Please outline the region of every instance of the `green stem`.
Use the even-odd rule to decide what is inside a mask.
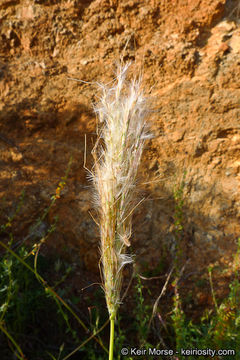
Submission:
[[[109,352],[109,360],[113,360],[114,343],[114,328],[115,316],[113,313],[110,317],[110,335]]]
[[[0,329],[8,338],[16,348],[18,352],[19,353],[15,353],[15,355],[16,355],[18,359],[23,360],[21,359],[25,359],[24,355],[20,347],[16,342],[12,336],[10,334],[4,327],[0,322]]]

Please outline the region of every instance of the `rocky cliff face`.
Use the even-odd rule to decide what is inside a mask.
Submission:
[[[236,248],[236,240],[240,233],[240,31],[239,23],[240,11],[239,1],[215,0],[163,0],[122,1],[114,0],[56,0],[52,1],[30,0],[3,0],[0,5],[0,144],[1,153],[0,194],[2,200],[2,223],[14,212],[20,192],[25,188],[26,196],[21,212],[16,218],[14,225],[15,238],[20,241],[26,236],[33,241],[44,233],[55,215],[59,215],[58,227],[46,246],[75,256],[90,270],[98,270],[98,230],[89,212],[92,208],[90,187],[83,167],[86,136],[86,165],[90,168],[92,163],[91,152],[96,136],[96,120],[91,103],[97,101],[96,81],[108,82],[113,79],[116,60],[132,61],[132,74],[142,71],[144,87],[151,96],[152,110],[149,121],[153,138],[147,143],[140,173],[141,196],[146,196],[146,201],[137,208],[134,217],[133,251],[137,254],[136,261],[152,269],[158,265],[164,251],[172,255],[176,246],[176,234],[174,223],[175,203],[173,193],[174,185],[178,187],[186,171],[184,188],[183,225],[184,255],[189,261],[187,266],[195,271],[200,271],[210,263],[222,262],[231,266],[232,253]],[[33,223],[48,205],[60,179],[64,174],[71,155],[74,161],[62,196],[46,218],[32,234],[31,229]],[[86,81],[79,83],[71,78]]]

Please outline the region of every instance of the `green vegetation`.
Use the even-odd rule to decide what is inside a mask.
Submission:
[[[47,283],[40,283],[34,272],[34,256],[25,247],[21,247],[13,254],[7,250],[1,258],[0,277],[0,298],[1,302],[0,313],[1,339],[0,351],[2,360],[11,358],[11,351],[19,359],[57,359],[61,360],[69,358],[80,359],[104,360],[108,355],[98,343],[107,344],[107,334],[103,328],[100,333],[96,333],[107,320],[107,312],[104,308],[104,292],[97,292],[95,296],[88,300],[91,307],[90,323],[88,326],[89,334],[84,333],[76,323],[73,316],[64,305],[70,303],[70,299],[65,297],[63,291],[71,274],[68,263],[62,266],[63,272],[60,277],[65,273],[66,277],[63,283],[63,289],[58,285],[56,289],[52,286],[56,292],[56,297],[48,290]],[[115,328],[116,334],[114,359],[123,359],[120,349],[134,347],[141,349],[158,348],[177,349],[234,349],[238,355],[240,351],[240,288],[239,273],[236,269],[236,274],[230,285],[229,295],[223,300],[219,301],[213,292],[212,296],[216,298],[215,309],[206,309],[199,322],[189,320],[183,309],[182,301],[180,293],[181,287],[177,287],[173,280],[174,293],[170,298],[172,310],[163,313],[164,306],[160,304],[154,321],[149,328],[153,305],[152,299],[158,297],[145,287],[138,275],[134,280],[134,285],[129,296],[132,300],[130,309],[123,304],[121,314],[117,318]],[[55,265],[39,253],[38,266],[38,275],[42,278],[51,278]],[[146,359],[146,356],[126,356],[128,360],[136,358]],[[198,358],[205,359],[206,357],[196,355],[187,357],[191,360]],[[185,359],[184,355],[178,354],[174,359]],[[238,270],[239,262],[240,240],[236,260],[238,255]],[[87,341],[91,336],[95,333],[95,340]],[[209,267],[209,282],[210,274],[215,270]],[[223,357],[225,359],[233,359],[232,355]],[[60,295],[64,298],[63,303],[59,301]],[[80,318],[86,320],[80,313]],[[155,356],[148,356],[150,360]],[[165,356],[161,358],[172,359]],[[68,357],[72,352],[72,356]]]

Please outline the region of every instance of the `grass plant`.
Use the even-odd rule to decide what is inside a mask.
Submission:
[[[131,216],[136,206],[135,199],[136,176],[144,145],[145,140],[149,135],[147,134],[145,118],[146,114],[146,102],[141,90],[141,80],[134,80],[130,83],[126,82],[126,77],[129,64],[118,68],[116,81],[112,87],[100,85],[102,93],[99,104],[95,108],[102,126],[95,146],[93,150],[94,168],[91,174],[96,192],[96,200],[99,213],[99,222],[101,241],[101,258],[104,290],[110,321],[110,333],[109,360],[113,359],[114,339],[114,323],[121,300],[122,272],[124,266],[132,262],[132,256],[126,253],[126,249],[130,246],[131,228]]]

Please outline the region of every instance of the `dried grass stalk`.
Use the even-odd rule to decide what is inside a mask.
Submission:
[[[129,83],[125,80],[129,64],[119,68],[115,84],[111,87],[99,84],[102,92],[99,104],[94,108],[102,125],[97,142],[93,150],[94,166],[92,177],[96,193],[96,198],[99,214],[99,221],[101,240],[101,258],[104,288],[107,306],[111,320],[115,318],[120,301],[120,294],[122,282],[122,270],[125,265],[132,262],[132,257],[126,253],[126,248],[130,246],[131,228],[131,216],[136,204],[135,197],[136,176],[144,145],[145,139],[149,137],[146,130],[146,101],[140,88],[141,81],[136,79]]]

